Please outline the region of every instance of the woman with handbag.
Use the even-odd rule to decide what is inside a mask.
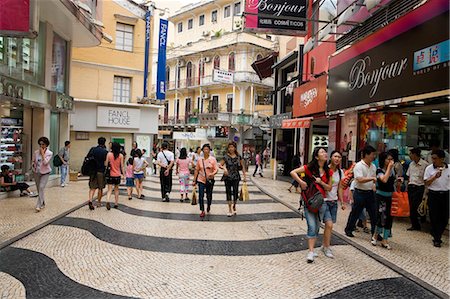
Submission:
[[[396,174],[395,176],[394,167],[395,163],[393,155],[388,152],[383,152],[379,154],[379,167],[376,172],[377,181],[376,186],[376,193],[375,193],[377,208],[377,221],[374,233],[371,240],[372,245],[376,246],[379,235],[382,237],[381,242],[382,247],[388,249],[392,249],[388,242],[388,238],[390,237],[393,220],[391,215],[392,195],[395,190]]]
[[[142,194],[143,190],[143,182],[145,175],[145,171],[148,166],[148,162],[146,160],[143,156],[142,152],[140,149],[136,149],[134,153],[135,155],[134,159],[133,164],[134,175],[136,188],[138,195],[139,200],[140,199],[144,199],[144,195]]]
[[[238,199],[239,187],[239,183],[241,179],[239,171],[242,170],[244,179],[243,179],[246,183],[246,176],[244,160],[241,157],[237,152],[237,144],[233,141],[229,141],[227,148],[227,152],[224,157],[220,163],[219,168],[224,169],[224,174],[222,179],[225,183],[226,191],[226,197],[228,205],[229,211],[227,215],[229,217],[236,215],[236,204]]]
[[[331,182],[332,172],[328,166],[328,155],[326,150],[320,146],[314,149],[312,161],[306,165],[293,170],[290,174],[297,181],[304,192],[302,193],[302,197],[305,204],[304,212],[307,222],[307,235],[309,251],[307,255],[307,262],[312,263],[317,255],[314,251],[316,240],[319,234],[320,222],[319,218],[320,212],[324,208],[323,200],[326,196],[326,192],[332,190]],[[309,205],[309,200],[314,192],[314,197],[317,202],[322,202],[315,212]],[[302,173],[306,175],[304,180],[300,177]]]
[[[176,173],[179,177],[180,189],[181,199],[180,197],[180,202],[187,201],[189,201],[188,195],[189,189],[189,177],[190,175],[189,166],[191,162],[188,158],[187,156],[187,152],[186,148],[183,147],[180,151],[180,155],[178,159],[176,161]]]
[[[32,160],[32,167],[38,193],[38,197],[36,205],[36,212],[40,212],[41,209],[45,208],[45,198],[44,191],[49,179],[51,171],[52,171],[50,162],[52,158],[53,154],[48,148],[50,142],[47,137],[41,137],[37,140],[40,147],[39,149],[35,151]]]
[[[114,208],[118,209],[119,190],[119,186],[121,181],[123,169],[123,155],[119,152],[121,152],[120,148],[120,144],[116,142],[112,142],[111,151],[107,155],[105,163],[106,169],[105,178],[106,176],[106,182],[108,186],[107,197],[107,201],[106,206],[107,210],[110,210],[111,206],[109,202],[112,194],[113,186],[114,190],[115,201]]]
[[[199,187],[199,204],[201,212],[200,216],[202,219],[205,215],[204,206],[204,200],[205,192],[206,190],[207,204],[207,212],[209,213],[211,208],[212,200],[212,194],[215,181],[214,177],[218,170],[217,162],[215,158],[210,155],[211,148],[209,144],[204,144],[202,148],[203,153],[203,157],[198,159],[195,171],[193,185],[195,189],[197,183],[198,181]]]

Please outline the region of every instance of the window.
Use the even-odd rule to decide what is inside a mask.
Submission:
[[[192,29],[193,27],[193,19],[189,19],[188,22],[188,30]]]
[[[219,111],[219,96],[215,95],[216,96],[212,96],[212,100],[210,102],[210,107],[209,112],[212,113],[218,113]]]
[[[183,30],[183,23],[179,22],[181,23],[178,23],[177,28],[178,26],[178,33],[181,33]]]
[[[133,50],[133,38],[134,26],[120,23],[117,23],[116,32],[116,49],[126,51],[132,52]]]
[[[164,107],[165,105],[164,110],[164,123],[168,123],[169,113],[169,102],[165,102]]]
[[[197,107],[198,113],[202,113],[203,112],[201,108],[203,105],[201,102],[202,101],[200,97],[197,97]]]
[[[191,109],[191,98],[186,98],[185,101],[185,122],[187,123],[192,112]]]
[[[229,54],[228,61],[228,71],[233,72],[235,71],[235,53],[233,52]]]
[[[260,54],[258,54],[256,58],[256,60],[260,60],[264,57]]]
[[[168,65],[166,68],[166,78],[165,78],[167,85],[169,81],[170,83],[170,68]]]
[[[199,18],[199,26],[203,26],[205,22],[205,15],[200,15]]]
[[[5,58],[5,42],[6,38],[2,37],[0,37],[0,63],[4,62]]]
[[[224,9],[224,18],[227,18],[231,16],[231,6],[229,5],[227,6],[225,6]]]
[[[227,94],[227,112],[232,113],[233,111],[233,94]]]
[[[127,77],[114,76],[114,83],[113,100],[114,102],[129,103],[131,98],[131,78]]]
[[[215,56],[214,59],[214,69],[220,69],[220,58],[219,56]]]
[[[65,92],[66,71],[67,59],[67,42],[61,37],[54,32],[53,42],[52,57],[52,90],[63,93]]]
[[[198,80],[198,84],[199,86],[202,82],[202,78],[204,77],[205,69],[204,59],[200,59],[199,64],[198,74],[199,74]]]
[[[241,13],[241,2],[236,2],[234,5],[234,12],[233,12],[235,16],[240,15]]]
[[[193,85],[192,74],[193,70],[193,66],[191,62],[188,62],[186,68],[186,81],[187,87],[189,87]]]
[[[213,12],[212,10],[211,17],[211,21],[212,23],[216,23],[218,20],[218,12],[219,11],[215,10]]]
[[[176,88],[180,88],[181,74],[180,67],[178,66],[176,66]]]
[[[178,99],[176,99],[175,106],[175,118],[177,122],[179,119],[180,102],[180,100]]]

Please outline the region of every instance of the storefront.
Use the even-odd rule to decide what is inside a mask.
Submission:
[[[202,128],[198,128],[193,132],[173,132],[173,138],[176,142],[176,146],[180,149],[184,147],[189,153],[189,149],[193,149],[193,151],[195,151],[197,147],[201,147],[203,144],[208,143],[207,130],[207,129]]]
[[[381,151],[392,149],[398,149],[401,159],[407,160],[409,149],[420,146],[425,156],[433,141],[438,141],[440,147],[449,150],[449,73],[450,61],[449,52],[450,46],[448,26],[442,26],[449,23],[449,2],[440,0],[431,0],[423,5],[347,49],[330,58],[329,87],[327,111],[330,115],[341,116],[341,145],[350,142],[350,146],[345,146],[349,160],[358,160],[356,149],[369,144]],[[353,146],[356,141],[359,147]]]
[[[81,100],[76,100],[75,103],[74,115],[71,119],[71,139],[72,143],[71,152],[72,168],[79,170],[84,157],[91,147],[96,145],[98,137],[105,137],[107,142],[117,142],[123,146],[128,155],[131,150],[132,142],[137,141],[139,149],[146,149],[149,154],[153,148],[154,138],[158,133],[158,111],[161,107],[154,105],[128,104],[99,101]]]
[[[329,119],[325,116],[327,89],[327,85],[328,75],[323,75],[313,80],[305,83],[294,89],[293,112],[293,117],[306,118],[310,118],[310,125],[307,127],[303,127],[305,135],[304,139],[299,147],[300,157],[304,164],[311,159],[313,151],[318,147],[324,148],[327,150],[334,150],[334,148],[329,147],[329,136],[330,126]]]

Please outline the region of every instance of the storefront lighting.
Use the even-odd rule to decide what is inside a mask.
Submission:
[[[345,114],[339,114],[340,117],[345,117]]]
[[[373,112],[378,110],[376,109],[378,108],[370,108],[369,110]]]
[[[415,114],[417,115],[421,115],[424,113],[421,111],[416,111]]]
[[[449,118],[447,117],[441,117],[441,120],[447,120]]]
[[[408,116],[408,113],[402,113],[403,116]]]
[[[424,101],[415,101],[415,104],[418,105],[423,105],[424,103]]]
[[[448,120],[443,120],[443,122],[447,122],[446,123],[450,121],[447,119]]]
[[[398,108],[398,105],[394,104],[388,106],[391,108]]]
[[[440,110],[432,110],[432,114],[433,113],[437,114],[440,113]]]

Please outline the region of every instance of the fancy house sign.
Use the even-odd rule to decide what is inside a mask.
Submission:
[[[443,13],[427,21],[415,20],[422,23],[405,32],[395,35],[387,40],[385,30],[391,34],[395,29],[387,27],[374,34],[373,38],[355,45],[330,58],[330,65],[328,89],[327,111],[336,113],[344,109],[366,105],[372,103],[449,89],[449,69],[450,65],[448,52],[449,44],[449,28],[441,24],[448,24],[449,20],[448,13]]]
[[[97,126],[100,127],[126,128],[139,128],[140,120],[140,110],[138,109],[123,108],[119,107],[115,107],[97,106]]]

